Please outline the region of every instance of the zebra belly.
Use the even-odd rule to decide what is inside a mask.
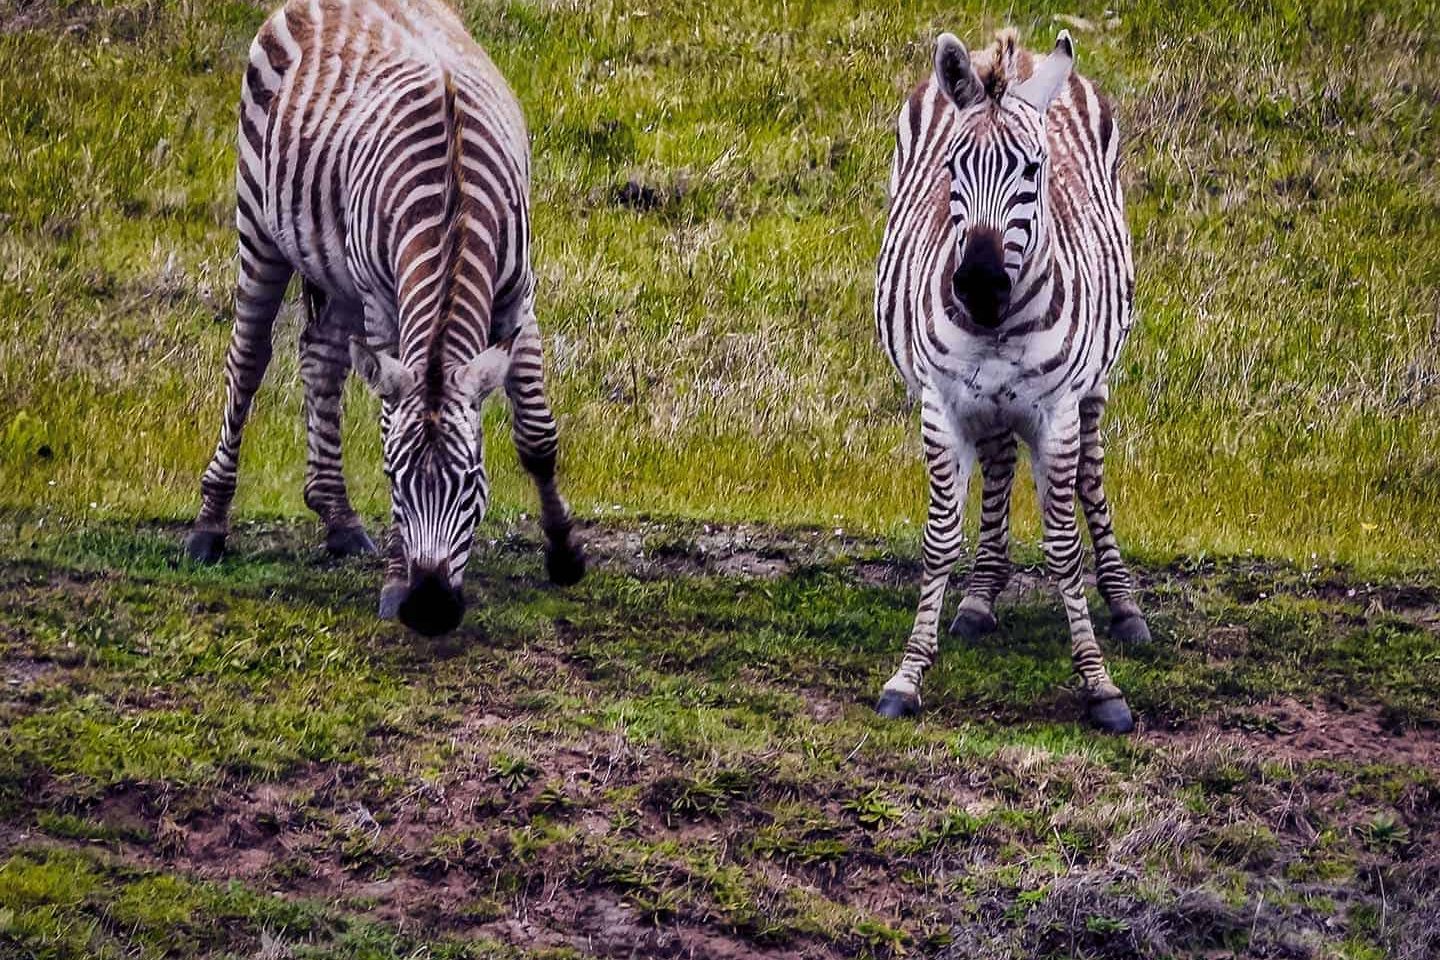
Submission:
[[[276,246],[295,270],[309,283],[323,290],[334,301],[358,302],[361,298],[360,288],[352,274],[346,253],[346,241],[334,222],[327,224],[318,223],[308,214],[309,202],[307,197],[301,197],[303,213],[298,218],[273,208],[267,209],[267,225]]]

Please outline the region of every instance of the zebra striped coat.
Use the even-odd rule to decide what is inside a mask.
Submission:
[[[886,686],[878,709],[891,717],[918,711],[920,675],[934,661],[939,617],[949,574],[961,554],[964,492],[977,461],[984,480],[980,542],[974,569],[952,630],[972,638],[995,628],[993,603],[1009,577],[1008,517],[1018,438],[1030,447],[1043,518],[1048,569],[1058,579],[1069,619],[1073,656],[1094,719],[1108,729],[1127,730],[1134,724],[1123,697],[1104,667],[1086,606],[1075,512],[1077,493],[1096,547],[1099,586],[1112,611],[1112,633],[1138,642],[1149,636],[1117,547],[1103,488],[1099,423],[1108,394],[1107,378],[1132,326],[1133,264],[1117,169],[1119,140],[1110,107],[1091,82],[1073,72],[1072,42],[1064,32],[1049,57],[1035,58],[1007,30],[972,62],[963,44],[947,33],[937,43],[934,76],[916,87],[900,111],[890,187],[891,207],[877,268],[875,310],[879,338],[908,389],[921,402],[923,439],[930,481],[930,509],[924,535],[924,573],[917,619],[901,665]]]
[[[292,274],[302,276],[309,310],[301,341],[308,433],[306,499],[327,527],[327,545],[335,554],[375,550],[349,503],[340,462],[340,391],[352,365],[381,397],[384,459],[391,486],[394,525],[380,611],[428,634],[456,625],[463,610],[461,579],[476,525],[489,501],[478,412],[484,394],[503,385],[512,404],[515,442],[539,489],[551,578],[572,583],[584,570],[569,510],[555,487],[556,428],[546,399],[530,257],[528,134],[520,107],[499,72],[448,7],[436,0],[292,0],[266,20],[253,43],[242,87],[237,166],[237,227],[241,241],[235,327],[226,363],[227,401],[220,442],[202,481],[202,508],[187,546],[192,557],[213,561],[223,548],[243,426],[269,360],[273,323]]]

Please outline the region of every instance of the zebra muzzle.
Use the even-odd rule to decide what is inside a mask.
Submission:
[[[1012,282],[1004,263],[1004,253],[1000,235],[994,230],[983,227],[974,227],[971,231],[963,250],[960,262],[952,277],[953,292],[976,324],[985,327],[997,327],[1011,294]]]
[[[398,609],[398,617],[401,623],[423,636],[432,637],[447,633],[459,625],[464,613],[465,606],[462,592],[451,585],[448,577],[437,571],[412,572],[409,589]]]

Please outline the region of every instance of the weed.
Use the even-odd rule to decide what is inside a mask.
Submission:
[[[844,802],[842,808],[853,814],[859,823],[870,829],[881,829],[904,818],[904,810],[892,801],[881,788],[877,787]]]
[[[574,808],[575,802],[565,791],[563,783],[552,781],[545,784],[532,802],[531,807],[532,811],[554,814],[561,814]]]
[[[1392,813],[1385,810],[1376,814],[1367,822],[1357,827],[1357,833],[1366,847],[1373,851],[1383,853],[1392,853],[1407,845],[1410,840],[1410,830]]]
[[[754,786],[753,776],[745,771],[723,770],[701,779],[678,777],[661,778],[652,786],[652,801],[663,810],[668,822],[675,818],[693,820],[705,817],[717,817],[725,813],[735,800],[745,797]]]
[[[508,792],[517,792],[524,789],[539,773],[538,768],[526,758],[502,752],[498,752],[491,757],[489,770],[490,776]]]
[[[907,952],[906,945],[909,939],[905,931],[876,920],[861,920],[854,925],[853,932],[854,936],[871,951],[877,951],[886,956],[902,956]]]
[[[1099,915],[1093,915],[1086,918],[1085,923],[1085,928],[1087,932],[1103,936],[1118,936],[1126,933],[1131,929],[1128,921],[1122,919]]]

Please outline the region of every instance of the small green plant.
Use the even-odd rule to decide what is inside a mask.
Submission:
[[[955,809],[947,812],[935,826],[923,829],[914,837],[899,844],[901,852],[912,855],[949,847],[977,836],[985,822],[963,810]]]
[[[149,842],[152,838],[150,831],[141,826],[117,825],[93,821],[74,814],[42,810],[37,816],[37,826],[44,832],[53,836],[79,840],[142,843]]]
[[[1359,826],[1356,831],[1365,847],[1376,852],[1388,853],[1400,849],[1409,843],[1410,833],[1407,827],[1390,812],[1379,812],[1368,822]]]
[[[718,771],[711,776],[698,779],[675,776],[662,778],[653,785],[651,792],[653,802],[662,810],[669,824],[674,818],[693,820],[709,817],[719,817],[728,811],[732,802],[748,795],[753,788],[754,778],[747,771]]]
[[[1048,887],[1042,887],[1037,889],[1020,891],[1016,896],[1014,901],[1005,913],[1006,918],[1012,921],[1017,921],[1022,918],[1032,909],[1045,901],[1048,896]]]
[[[686,781],[681,783],[671,796],[668,805],[669,812],[686,819],[694,819],[704,816],[720,816],[728,809],[731,798],[726,791],[711,781]]]
[[[879,829],[901,820],[904,815],[904,810],[889,799],[878,786],[859,796],[851,799],[842,804],[842,808],[853,814],[862,825],[869,829]]]
[[[871,951],[883,953],[890,956],[902,956],[906,954],[906,944],[908,937],[904,930],[890,926],[883,922],[870,917],[856,921],[852,929],[855,937]]]
[[[757,835],[751,847],[753,854],[767,859],[795,861],[807,866],[840,862],[850,853],[850,845],[841,839],[823,836],[805,838],[784,832],[772,826],[761,830]]]
[[[682,890],[666,887],[664,888],[638,888],[630,890],[623,899],[644,919],[657,924],[674,916],[684,899]]]
[[[563,813],[573,808],[575,804],[574,800],[566,794],[563,783],[556,781],[550,781],[545,784],[530,805],[532,811],[550,813]]]
[[[1101,915],[1092,915],[1086,918],[1085,925],[1087,932],[1103,936],[1112,936],[1124,934],[1130,930],[1130,924],[1127,920]]]
[[[634,830],[640,825],[640,814],[632,808],[625,807],[617,810],[611,814],[610,819],[611,828],[616,834]]]
[[[489,771],[491,777],[499,783],[504,790],[513,793],[524,789],[538,774],[538,768],[527,758],[500,752],[492,756]]]

